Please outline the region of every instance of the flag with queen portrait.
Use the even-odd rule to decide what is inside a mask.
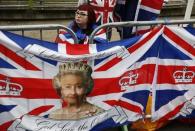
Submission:
[[[143,35],[124,40],[100,44],[78,45],[74,45],[62,43],[54,43],[26,37],[9,32],[3,31],[0,32],[0,91],[0,129],[5,130],[60,130],[64,129],[81,130],[99,130],[105,128],[127,124],[144,118],[149,95],[151,95],[153,100],[151,111],[151,118],[156,121],[163,121],[183,117],[193,118],[194,101],[195,69],[194,59],[195,59],[194,37],[195,29],[191,27],[181,28],[183,27],[160,26]],[[67,83],[67,78],[63,78],[61,74],[68,70],[74,70],[85,71],[90,75],[86,80],[86,85],[90,86],[90,91],[86,91],[86,105],[76,110],[71,114],[67,108],[70,104],[68,102],[74,102],[74,98],[79,96],[79,92],[85,93],[81,87],[84,83],[80,84],[79,82],[75,83],[78,79],[73,77],[75,86],[71,83]],[[66,97],[63,93],[72,92],[68,88],[76,90],[78,94],[68,98],[64,103],[62,98]],[[58,78],[60,78],[60,86],[56,85]],[[90,78],[93,82],[87,83]],[[95,110],[88,110],[89,107]],[[80,61],[89,61],[84,63]],[[60,92],[57,91],[59,86]]]

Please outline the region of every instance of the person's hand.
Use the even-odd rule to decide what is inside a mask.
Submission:
[[[190,115],[195,108],[195,98],[192,99],[192,100],[185,102],[184,106],[182,107],[179,114],[185,117],[188,115]]]
[[[112,120],[113,119],[115,123],[120,123],[121,124],[127,121],[128,119],[128,117],[124,111],[120,106],[115,106],[107,112],[110,114],[108,115],[112,116]]]
[[[123,49],[124,50],[117,53],[117,57],[120,58],[124,59],[130,56],[130,52],[124,47],[122,47]]]

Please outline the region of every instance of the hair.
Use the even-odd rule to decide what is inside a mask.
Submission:
[[[86,88],[87,86],[86,95],[90,93],[92,91],[94,83],[93,84],[93,80],[91,76],[92,72],[92,68],[88,65],[84,63],[80,62],[72,63],[74,62],[67,62],[59,66],[59,71],[56,76],[55,75],[52,81],[53,85],[53,86],[57,92],[57,93],[61,98],[61,90],[62,86],[60,80],[62,76],[63,78],[63,76],[68,74],[72,74],[76,75],[81,76],[82,80],[83,78],[83,83]]]
[[[87,28],[85,33],[88,35],[90,35],[93,30],[92,28],[95,23],[96,25],[96,16],[94,10],[92,6],[88,4],[84,4],[80,5],[77,9],[77,10],[86,11],[88,12],[88,19]],[[76,22],[74,21],[72,28],[74,32],[75,30],[75,33],[78,29],[79,28]]]

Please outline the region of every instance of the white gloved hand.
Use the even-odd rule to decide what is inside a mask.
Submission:
[[[180,111],[180,115],[184,116],[185,118],[188,114],[189,116],[195,108],[194,102],[190,101],[186,101],[188,102],[185,102],[184,106],[182,107]],[[193,99],[193,101],[194,101],[194,100]]]
[[[115,122],[116,123],[120,123],[121,124],[127,121],[128,119],[128,117],[124,111],[120,106],[114,106],[111,110],[110,109],[108,113],[112,116],[112,118]]]

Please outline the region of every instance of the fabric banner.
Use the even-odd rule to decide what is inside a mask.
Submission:
[[[194,90],[195,84],[195,36],[195,29],[191,27],[184,28],[178,27],[160,26],[145,34],[144,35],[125,40],[102,44],[82,45],[76,45],[48,42],[22,36],[4,31],[0,31],[0,119],[0,129],[3,131],[9,130],[13,131],[38,130],[52,130],[78,130],[82,131],[97,130],[127,124],[144,118],[147,103],[149,94],[152,94],[153,101],[152,112],[151,116],[154,121],[161,121],[173,119],[181,117],[193,117],[195,106],[194,98],[195,94]],[[86,72],[86,79],[77,74]],[[79,71],[76,75],[71,75],[70,71],[74,72]],[[77,110],[72,106],[76,104]],[[73,91],[74,95],[70,95]]]
[[[162,9],[164,0],[119,0],[118,4],[116,6],[116,15],[120,22],[121,21],[155,21],[158,17]],[[149,26],[135,26],[133,27],[126,27],[122,28],[121,32],[121,38],[124,39],[129,38],[135,36],[135,34],[143,34],[149,31],[151,27]]]

